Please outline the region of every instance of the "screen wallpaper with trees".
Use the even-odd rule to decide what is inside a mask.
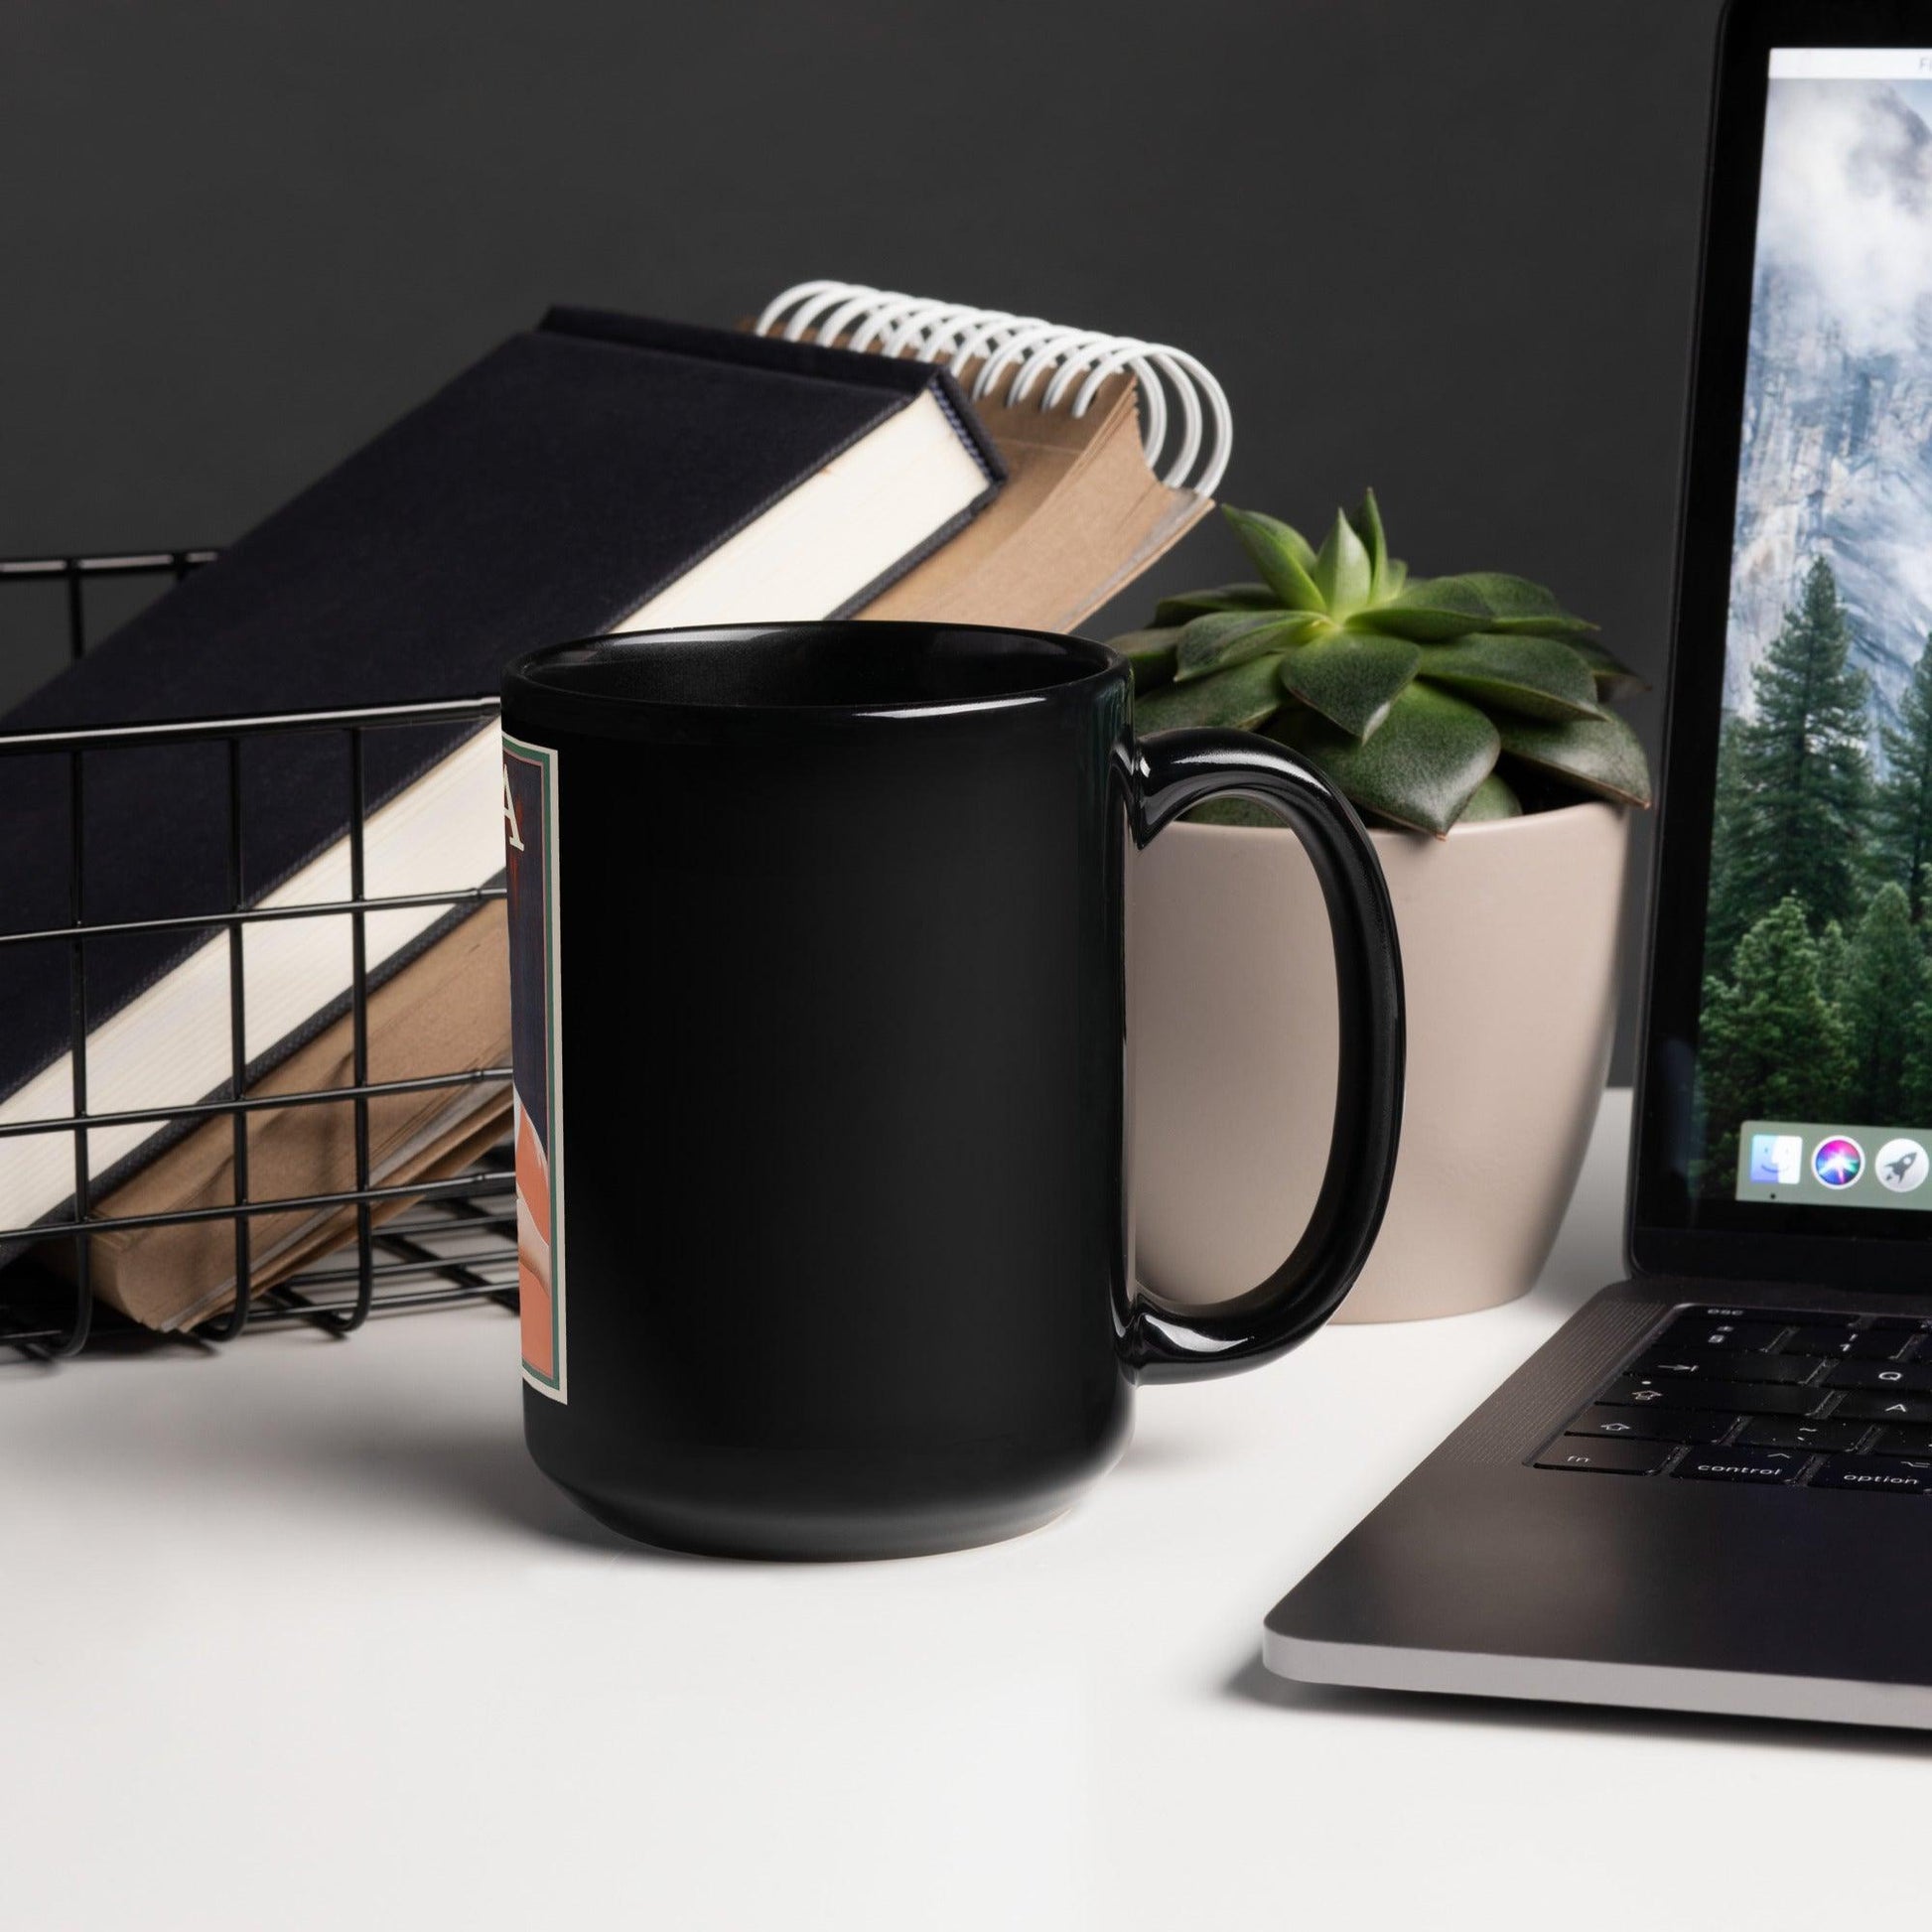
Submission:
[[[1771,82],[1741,451],[1699,1046],[1701,1149],[1692,1183],[1709,1195],[1734,1192],[1740,1123],[1763,1118],[1932,1127],[1932,83],[1782,78]]]

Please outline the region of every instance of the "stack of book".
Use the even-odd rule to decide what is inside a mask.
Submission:
[[[1126,584],[1204,513],[1227,449],[1226,410],[1206,373],[1178,352],[843,285],[812,284],[781,297],[753,330],[717,331],[563,308],[484,357],[0,720],[2,733],[422,705],[493,693],[508,657],[547,641],[650,626],[857,616],[1069,628]],[[352,919],[338,909],[242,926],[243,1040],[230,1035],[230,938],[201,919],[235,907],[339,906],[352,897],[350,764],[344,733],[313,731],[243,740],[236,771],[212,746],[162,743],[89,753],[81,826],[69,823],[71,794],[37,758],[0,760],[0,919],[16,932],[70,923],[69,836],[82,838],[84,924],[141,927],[86,942],[84,1113],[147,1116],[88,1130],[89,1218],[144,1220],[90,1237],[92,1287],[134,1319],[164,1330],[207,1320],[235,1299],[235,1243],[221,1219],[153,1220],[237,1199],[230,1119],[157,1117],[242,1088],[254,1102],[352,1083]],[[510,1050],[501,902],[476,896],[503,874],[500,755],[494,726],[471,719],[368,731],[360,754],[362,898],[394,900],[364,918],[367,1069],[367,1179],[397,1212],[409,1186],[461,1171],[505,1131],[511,1100],[501,1079],[410,1086],[439,1075],[502,1067]],[[68,945],[0,947],[0,1128],[79,1113]],[[353,1108],[333,1104],[252,1108],[247,1117],[247,1198],[258,1203],[346,1192],[358,1184]],[[75,1211],[72,1131],[0,1137],[2,1266]],[[353,1209],[293,1207],[252,1217],[250,1274],[257,1290],[284,1278],[353,1231]],[[231,806],[246,829],[238,896],[230,846]],[[1177,452],[1165,480],[1151,466],[1164,442]]]

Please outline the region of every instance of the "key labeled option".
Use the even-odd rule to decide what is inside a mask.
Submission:
[[[1840,1455],[1831,1457],[1812,1478],[1812,1487],[1859,1488],[1896,1494],[1924,1494],[1932,1484],[1932,1458],[1897,1458],[1878,1455]]]

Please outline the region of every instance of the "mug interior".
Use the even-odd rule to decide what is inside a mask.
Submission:
[[[511,665],[510,678],[581,699],[626,704],[735,709],[825,707],[856,710],[968,705],[1042,693],[1107,674],[1123,661],[1105,645],[1050,634],[977,626],[845,621],[624,633],[546,649]]]

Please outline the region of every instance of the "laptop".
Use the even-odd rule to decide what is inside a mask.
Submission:
[[[1926,0],[1734,0],[1721,25],[1659,833],[1625,1235],[1629,1279],[1600,1292],[1267,1615],[1263,1656],[1270,1670],[1308,1682],[1932,1728],[1932,5]]]

